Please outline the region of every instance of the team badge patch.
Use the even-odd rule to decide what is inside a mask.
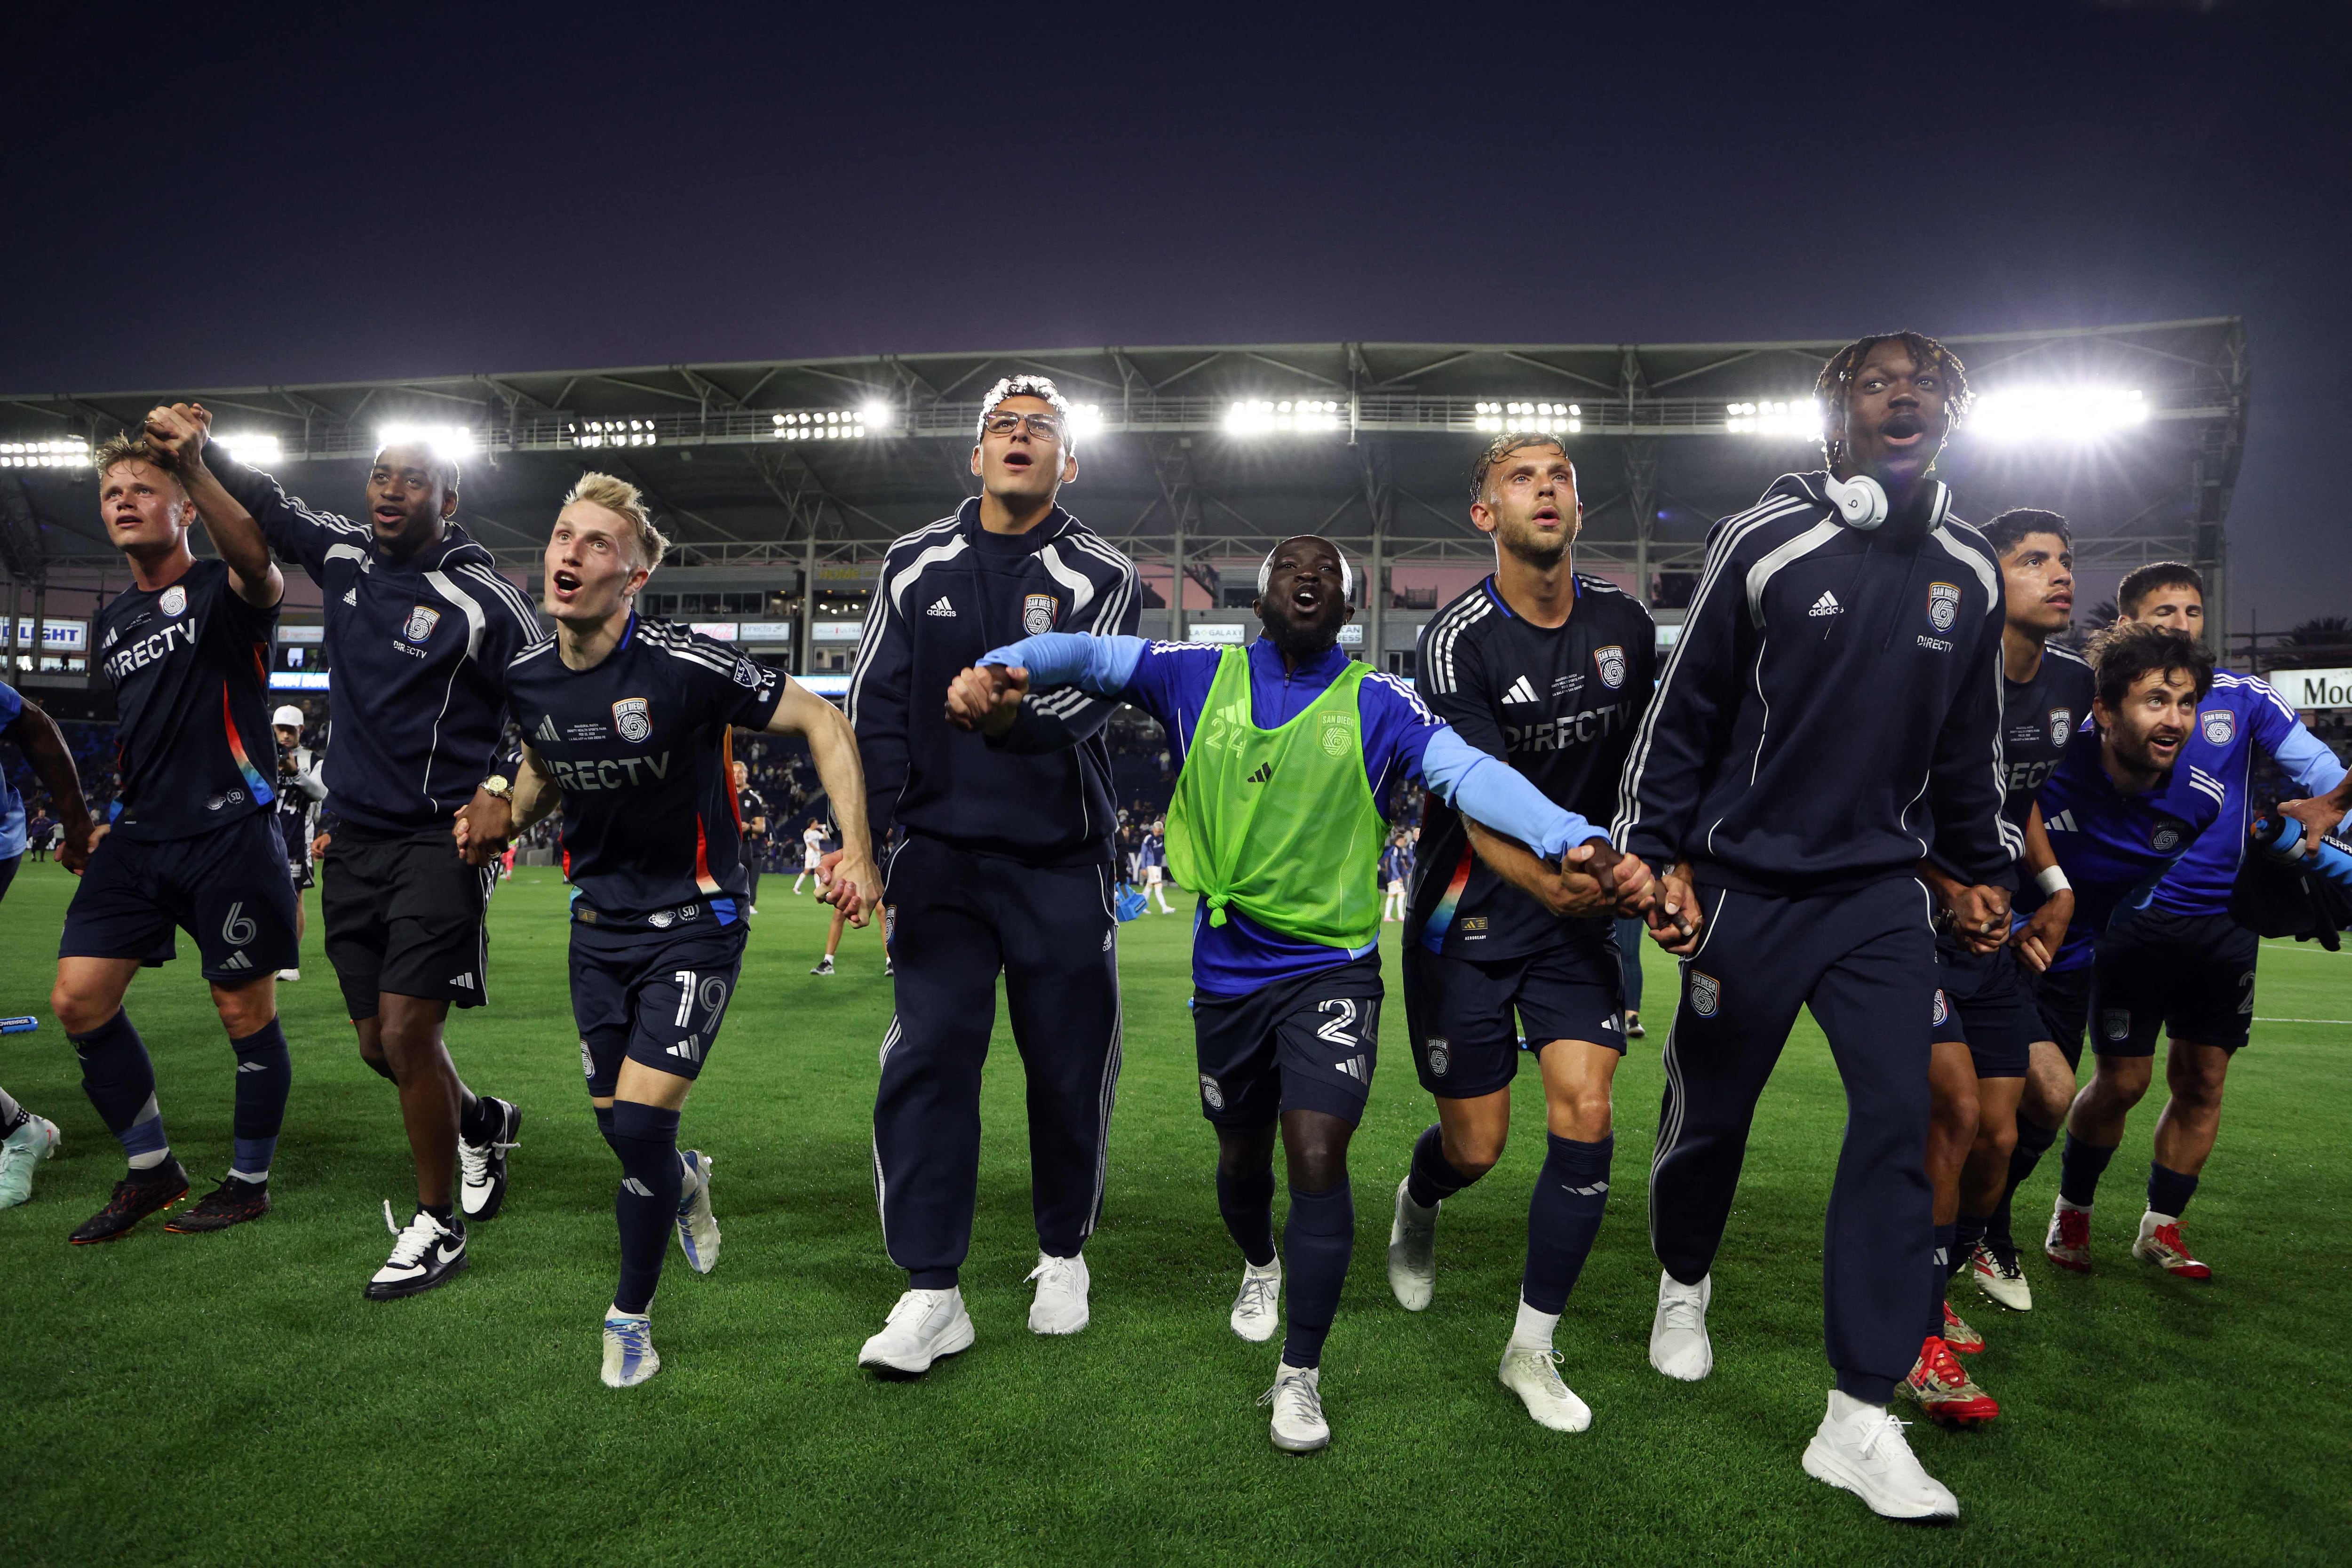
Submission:
[[[1691,971],[1689,980],[1689,999],[1692,1009],[1698,1016],[1714,1017],[1718,1011],[1720,994],[1719,984],[1716,978],[1701,972]]]
[[[184,586],[176,584],[163,591],[159,601],[159,606],[167,616],[177,616],[183,614],[186,607],[187,597]]]
[[[593,1053],[588,1042],[584,1037],[580,1040],[581,1061],[584,1078],[592,1081],[594,1077],[594,1061]]]
[[[2225,707],[2205,710],[2200,714],[2200,726],[2204,738],[2214,746],[2227,746],[2234,737],[2234,714]]]
[[[2107,1009],[2102,1013],[2102,1028],[2105,1038],[2111,1041],[2122,1041],[2129,1038],[2131,1020],[2127,1009]]]
[[[633,743],[645,741],[650,734],[649,705],[647,699],[631,698],[615,701],[612,706],[615,727],[621,738]]]
[[[441,612],[429,606],[416,605],[412,610],[403,628],[402,636],[410,642],[421,644],[429,639],[441,616]]]
[[[744,688],[756,690],[761,684],[761,668],[746,656],[739,656],[731,674],[734,681]]]
[[[1328,754],[1335,758],[1344,756],[1353,744],[1353,725],[1349,716],[1338,713],[1325,713],[1322,719],[1321,745]]]
[[[1948,1000],[1945,991],[1939,988],[1935,992],[1932,1022],[1934,1026],[1939,1026],[1945,1024],[1949,1015]]]
[[[2179,847],[2187,835],[2186,825],[2177,819],[2167,817],[2159,820],[2151,835],[2150,847],[2159,854],[2169,854]]]
[[[1444,1037],[1433,1037],[1428,1040],[1426,1050],[1432,1076],[1444,1077],[1448,1072],[1450,1065],[1450,1041]]]
[[[1221,1087],[1213,1077],[1202,1073],[1200,1078],[1201,1093],[1204,1102],[1212,1110],[1223,1110],[1225,1107],[1225,1100]]]
[[[2049,714],[2051,741],[2053,745],[2062,746],[2065,745],[2072,732],[2073,718],[2071,709],[2063,707],[2051,709]]]
[[[666,910],[653,911],[647,917],[648,922],[657,930],[666,930],[675,923],[675,916],[672,911]]]
[[[1625,653],[1622,646],[1610,645],[1594,649],[1594,658],[1600,678],[1604,685],[1612,689],[1622,688],[1626,671]]]
[[[1930,584],[1927,610],[1930,623],[1937,632],[1949,631],[1955,624],[1961,597],[1960,590],[1955,584],[1936,581]]]
[[[1042,635],[1052,630],[1058,605],[1055,596],[1050,594],[1038,593],[1026,595],[1023,617],[1024,629],[1030,635]]]

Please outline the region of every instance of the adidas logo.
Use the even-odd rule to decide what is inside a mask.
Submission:
[[[1515,679],[1502,698],[1502,701],[1508,703],[1531,704],[1537,702],[1539,699],[1526,677],[1522,675]]]
[[[470,991],[476,988],[473,974],[468,973],[454,976],[448,984],[455,987]]]
[[[1250,784],[1264,784],[1269,782],[1274,773],[1270,763],[1265,763],[1247,776],[1244,782]]]
[[[2045,822],[2045,830],[2049,832],[2074,832],[2078,830],[2073,819],[2070,808],[2062,811]]]
[[[251,970],[254,966],[250,959],[241,948],[236,952],[222,966],[225,971]]]
[[[236,1070],[240,1073],[263,1071],[268,1070],[268,1064],[257,1061],[247,1061],[239,1064]]]
[[[1588,1186],[1580,1187],[1564,1185],[1564,1190],[1575,1195],[1590,1197],[1604,1195],[1609,1191],[1609,1184],[1605,1180]]]
[[[1817,618],[1842,615],[1842,606],[1830,591],[1825,590],[1809,610],[1809,616]]]
[[[927,616],[948,618],[955,618],[957,613],[946,596],[942,595],[929,605],[926,612]]]
[[[1359,1055],[1335,1064],[1336,1070],[1359,1081],[1368,1083],[1369,1076],[1365,1056]]]
[[[682,1058],[690,1062],[699,1061],[700,1056],[698,1035],[689,1035],[677,1044],[667,1048],[667,1054]]]
[[[561,738],[552,721],[552,717],[550,713],[543,720],[536,733],[537,739],[550,742],[560,742]]]
[[[342,597],[342,602],[348,605],[357,606],[356,590],[355,585],[348,590]]]
[[[625,1177],[621,1184],[624,1190],[640,1197],[650,1198],[655,1195],[650,1188],[639,1179],[633,1176]]]

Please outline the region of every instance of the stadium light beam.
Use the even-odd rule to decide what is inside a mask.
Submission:
[[[89,447],[85,437],[75,437],[32,441],[0,441],[0,468],[77,468],[89,466],[90,459]]]
[[[1073,437],[1087,437],[1099,434],[1104,426],[1104,416],[1099,404],[1082,403],[1070,405],[1069,425]]]
[[[1496,433],[1574,434],[1581,432],[1581,409],[1579,404],[1534,400],[1495,400],[1475,402],[1474,409],[1474,426],[1481,432]]]
[[[2150,411],[2141,390],[2101,385],[2021,386],[1985,392],[1975,397],[1963,429],[1999,441],[2086,441],[2147,423]]]
[[[1247,399],[1231,404],[1223,425],[1229,433],[1244,435],[1291,432],[1338,431],[1341,426],[1339,404],[1333,400],[1304,399]]]
[[[654,420],[650,418],[586,420],[570,427],[573,443],[580,447],[625,447],[657,445],[657,436]]]
[[[395,445],[424,445],[440,456],[451,458],[462,458],[473,456],[479,447],[471,428],[460,426],[400,423],[382,426],[375,430],[377,450]]]
[[[1726,404],[1725,429],[1729,433],[1753,435],[1773,438],[1819,440],[1823,425],[1817,405],[1809,399],[1773,400],[1766,399]]]
[[[253,468],[272,468],[282,464],[284,458],[283,445],[278,436],[265,432],[217,433],[210,437],[210,441],[223,449],[238,463]]]
[[[869,434],[869,416],[878,407],[886,417],[892,412],[886,405],[869,405],[860,409],[803,410],[772,414],[772,435],[778,440],[861,438]]]

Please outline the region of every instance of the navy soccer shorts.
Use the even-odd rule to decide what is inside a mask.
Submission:
[[[2247,1044],[2253,1014],[2258,937],[2225,914],[2183,915],[2150,909],[2109,930],[2097,945],[2093,992],[2094,1048],[2103,1056],[2151,1057],[2158,1033],[2232,1052]]]
[[[147,843],[110,832],[93,853],[68,910],[58,956],[135,960],[151,966],[169,963],[176,954],[175,929],[186,931],[196,942],[205,979],[232,988],[299,963],[294,889],[284,873],[280,846],[268,813],[253,813],[192,838]]]
[[[1276,982],[1234,997],[1197,993],[1192,1002],[1203,1116],[1220,1126],[1252,1128],[1273,1123],[1284,1110],[1303,1110],[1327,1112],[1353,1125],[1360,1123],[1377,1057],[1379,1007],[1384,992],[1375,953],[1303,976]]]
[[[1938,942],[1937,959],[1938,988],[1935,1004],[1932,1037],[1937,1043],[1958,1042],[1969,1047],[1978,1079],[2022,1078],[2026,1072],[2033,1039],[2043,1037],[2039,1006],[2024,984],[2012,951],[2006,946],[1990,954],[1976,954],[1948,939]]]
[[[574,921],[570,942],[571,992],[588,1091],[595,1099],[614,1096],[624,1058],[688,1079],[698,1078],[738,983],[748,931],[740,919],[722,927],[707,918],[672,930],[615,931]]]
[[[1433,1095],[1454,1099],[1477,1098],[1507,1088],[1517,1071],[1521,1034],[1537,1053],[1555,1040],[1578,1040],[1607,1045],[1622,1053],[1623,971],[1612,921],[1603,919],[1564,929],[1561,939],[1536,954],[1501,961],[1476,960],[1430,952],[1416,942],[1405,948],[1403,968],[1410,1039],[1420,1083]]]
[[[2086,963],[2067,970],[2048,972],[2028,977],[2041,1017],[2042,1037],[2057,1044],[2071,1068],[2079,1068],[2087,1026],[2094,967]]]
[[[486,914],[499,867],[472,868],[460,859],[448,825],[396,833],[373,829],[344,821],[329,846],[321,900],[325,950],[344,994],[348,1016],[355,1021],[375,1016],[382,993],[478,1007],[487,1000]]]

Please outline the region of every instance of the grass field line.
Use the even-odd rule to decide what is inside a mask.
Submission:
[[[2335,1025],[2352,1025],[2352,1019],[2286,1017],[2256,1017],[2255,1022],[2262,1023],[2315,1024]]]
[[[2315,943],[2304,943],[2282,940],[2267,941],[2259,943],[2263,950],[2271,951],[2322,954],[2333,957],[2344,957],[2348,955],[2342,949],[2333,952]]]

